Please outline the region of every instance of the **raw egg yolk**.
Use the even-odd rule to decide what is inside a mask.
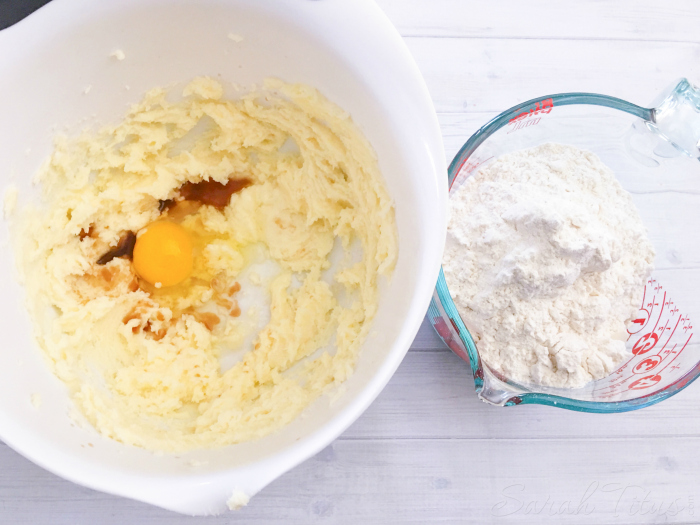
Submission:
[[[183,281],[191,274],[193,266],[193,257],[192,240],[188,232],[180,225],[167,221],[158,221],[151,224],[137,237],[133,252],[133,262],[136,273],[143,279],[157,287],[164,286],[173,286]]]

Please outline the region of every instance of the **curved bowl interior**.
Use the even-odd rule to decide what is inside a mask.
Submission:
[[[438,274],[444,241],[446,188],[442,182],[445,170],[441,137],[433,107],[419,72],[398,34],[372,0],[321,2],[231,0],[181,1],[149,0],[55,0],[24,21],[0,33],[0,177],[4,188],[11,182],[19,187],[21,203],[37,190],[30,184],[34,172],[51,150],[51,139],[56,132],[74,133],[86,127],[117,121],[150,87],[181,85],[198,75],[211,75],[228,85],[229,96],[236,96],[231,84],[250,85],[270,76],[313,85],[352,115],[374,147],[390,193],[395,201],[400,247],[399,260],[392,279],[381,290],[380,309],[353,376],[345,384],[345,393],[331,404],[329,395],[318,400],[288,427],[259,441],[175,456],[159,456],[101,438],[91,429],[75,425],[68,415],[72,408],[62,384],[51,375],[33,341],[19,285],[14,281],[14,261],[7,249],[0,258],[2,299],[0,325],[5,341],[0,358],[0,437],[18,451],[49,470],[81,484],[191,514],[219,513],[234,489],[252,495],[276,477],[324,447],[360,415],[389,380],[410,345],[424,315]],[[32,394],[39,393],[44,402],[37,411],[29,401]],[[126,57],[121,62],[109,55],[120,48]],[[240,43],[226,37],[230,32],[244,36]],[[3,227],[0,240],[7,247],[8,233]]]
[[[565,389],[515,383],[499,374],[480,359],[476,345],[458,312],[441,272],[429,313],[430,319],[444,341],[459,355],[471,364],[479,397],[489,402],[501,405],[536,403],[589,412],[617,412],[637,409],[659,402],[684,388],[700,374],[700,346],[693,336],[693,320],[700,319],[700,249],[697,232],[700,225],[700,164],[653,130],[654,112],[614,98],[593,94],[571,93],[543,97],[526,102],[499,115],[473,135],[451,163],[449,181],[452,192],[482,166],[507,153],[549,142],[567,144],[594,152],[614,173],[624,188],[631,193],[656,251],[655,270],[645,285],[644,297],[637,317],[631,325],[627,345],[633,357],[609,376],[577,389]]]

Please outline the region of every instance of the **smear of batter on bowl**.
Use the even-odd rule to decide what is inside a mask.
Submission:
[[[56,375],[66,383],[79,410],[104,436],[151,450],[172,451],[221,446],[262,437],[292,421],[315,397],[349,377],[378,306],[377,278],[391,275],[398,251],[393,204],[386,192],[373,150],[349,116],[310,87],[269,80],[262,91],[225,101],[221,84],[203,76],[185,87],[181,101],[170,102],[164,89],[154,89],[117,124],[73,139],[57,138],[54,152],[37,175],[44,199],[40,207],[26,207],[14,228],[19,263],[39,341]],[[228,368],[221,364],[234,349],[243,348],[254,318],[243,313],[238,299],[254,284],[242,278],[247,271],[268,284],[269,320],[250,340],[251,348]],[[276,269],[265,281],[251,267],[268,262]],[[340,253],[337,272],[330,265],[335,253]]]

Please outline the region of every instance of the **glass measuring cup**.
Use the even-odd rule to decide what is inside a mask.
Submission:
[[[500,114],[477,131],[464,145],[449,166],[450,194],[472,174],[503,154],[549,142],[568,144],[595,153],[612,170],[623,187],[631,193],[656,251],[655,269],[645,285],[644,297],[636,318],[632,320],[627,346],[633,356],[609,376],[574,390],[516,383],[491,368],[480,358],[477,346],[455,307],[442,271],[428,311],[429,320],[445,343],[458,355],[470,364],[479,398],[488,403],[503,406],[537,403],[581,411],[605,413],[633,410],[654,404],[680,391],[700,375],[700,342],[693,335],[693,320],[700,319],[700,154],[700,90],[683,78],[659,96],[650,110],[616,98],[588,93],[569,93],[545,96],[522,103]]]

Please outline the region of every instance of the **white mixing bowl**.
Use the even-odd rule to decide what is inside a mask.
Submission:
[[[162,457],[100,437],[93,429],[76,426],[68,416],[71,405],[64,386],[51,374],[32,339],[21,288],[14,280],[14,261],[7,248],[0,255],[0,332],[4,338],[0,355],[0,437],[13,448],[42,467],[79,484],[189,514],[221,513],[234,490],[251,496],[281,474],[322,449],[358,418],[383,388],[403,358],[423,318],[437,278],[444,243],[446,192],[446,172],[440,133],[434,110],[420,73],[395,29],[372,0],[55,0],[25,20],[0,33],[0,186],[16,183],[22,200],[37,189],[31,186],[32,175],[51,150],[51,138],[57,132],[74,133],[86,126],[117,121],[150,87],[182,84],[200,74],[243,85],[259,82],[269,75],[314,86],[352,115],[374,147],[389,190],[395,200],[401,252],[392,280],[382,291],[380,309],[353,376],[346,383],[346,393],[334,404],[324,396],[288,427],[261,440],[214,450]],[[32,394],[40,394],[43,402],[37,410],[30,401]],[[126,55],[123,61],[109,55],[118,49]],[[7,247],[7,230],[2,228],[0,242]],[[240,43],[227,36],[231,33],[245,37]]]

